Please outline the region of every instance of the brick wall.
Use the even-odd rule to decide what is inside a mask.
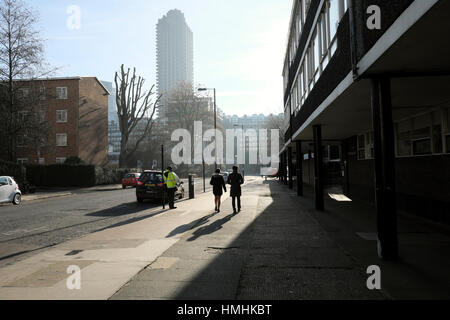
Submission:
[[[98,81],[94,78],[89,77],[80,79],[80,104],[79,111],[80,115],[79,132],[79,138],[80,144],[79,157],[87,163],[98,165],[106,165],[108,161],[108,93]]]

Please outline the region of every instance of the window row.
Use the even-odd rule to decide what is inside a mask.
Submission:
[[[395,130],[395,139],[396,157],[402,157],[428,155],[450,153],[450,108],[437,110],[412,117],[398,122],[394,124]],[[357,143],[357,156],[358,160],[374,159],[374,147],[373,132],[369,132],[358,136]]]
[[[59,147],[66,147],[68,146],[67,139],[67,135],[66,133],[62,133],[60,134],[56,134],[56,146]],[[28,146],[26,136],[22,135],[18,135],[17,137],[16,144],[17,142],[17,147],[26,147]],[[41,139],[41,146],[44,146],[45,144],[45,139]]]
[[[29,163],[28,158],[18,158],[17,161],[18,164],[21,165],[26,165]],[[62,164],[65,163],[66,159],[65,157],[57,157],[55,162],[58,164]],[[39,163],[40,165],[44,165],[45,163],[45,158],[39,158]]]
[[[56,123],[68,123],[67,110],[56,110]],[[20,111],[19,110],[18,115],[20,121],[23,122],[27,121],[27,119],[30,113],[29,111]],[[44,122],[46,118],[46,112],[42,110],[37,113],[40,122]]]
[[[304,103],[306,99],[328,64],[337,49],[337,30],[339,23],[347,9],[347,0],[326,0],[321,9],[315,26],[312,30],[310,41],[305,52],[305,55],[299,67],[299,70],[290,96],[289,107],[291,115],[296,114]]]
[[[450,113],[449,108],[437,110],[416,116],[399,122],[395,124],[396,144],[396,153],[398,157],[407,156],[411,156],[437,154],[450,153]]]
[[[68,99],[67,88],[68,87],[56,87],[55,99],[60,100],[64,100]],[[28,88],[22,88],[18,90],[18,98],[24,99],[25,98],[29,97],[30,93],[30,89]],[[39,89],[39,99],[42,100],[46,100],[48,97],[48,92],[47,88],[43,87],[42,87],[40,88]]]

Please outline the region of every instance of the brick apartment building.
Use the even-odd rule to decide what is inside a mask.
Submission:
[[[29,87],[39,87],[39,107],[41,118],[47,121],[49,129],[47,142],[38,153],[35,147],[28,143],[26,137],[17,137],[17,162],[23,164],[48,164],[63,163],[68,157],[77,156],[88,164],[102,165],[107,164],[108,158],[108,100],[109,92],[96,77],[75,77],[71,78],[54,78],[29,81]],[[21,89],[28,93],[27,82],[22,82]]]

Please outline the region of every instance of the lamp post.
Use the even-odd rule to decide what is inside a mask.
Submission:
[[[245,177],[245,165],[246,161],[245,146],[244,128],[244,127],[243,123],[241,127],[242,129],[242,146],[244,159],[243,168],[242,174],[243,172],[243,177]],[[239,125],[235,124],[234,127],[239,127]]]
[[[198,91],[204,91],[213,90],[214,92],[214,126],[215,132],[216,134],[217,126],[217,116],[216,97],[216,89],[214,88],[198,88]],[[215,137],[215,169],[217,169],[217,137]]]

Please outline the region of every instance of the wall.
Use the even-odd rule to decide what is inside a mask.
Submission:
[[[78,108],[79,98],[78,94],[79,90],[78,83],[78,79],[59,79],[55,80],[50,80],[42,81],[42,85],[46,88],[46,99],[39,102],[42,109],[46,111],[46,120],[49,126],[48,146],[41,149],[41,158],[44,158],[46,164],[56,163],[56,158],[66,158],[71,156],[78,155]],[[17,158],[28,158],[28,163],[37,164],[39,161],[36,149],[32,145],[27,148],[17,148]],[[56,133],[67,133],[67,147],[56,147]],[[56,123],[56,110],[67,110],[67,123]],[[61,100],[56,100],[56,87],[67,87],[67,99]]]
[[[397,158],[395,162],[396,172],[396,181],[397,203],[399,210],[441,222],[450,223],[450,155],[434,155],[430,156],[411,157]],[[374,164],[373,160],[357,160],[356,155],[351,152],[347,155],[348,167],[348,180],[349,190],[345,193],[351,198],[359,199],[366,202],[374,203],[375,194],[374,183]],[[351,144],[356,144],[356,137],[344,141],[344,143]]]
[[[96,78],[82,78],[80,81],[80,100],[79,111],[80,115],[79,128],[79,141],[80,143],[79,156],[85,163],[97,165],[106,165],[108,161],[108,93],[98,81]]]

